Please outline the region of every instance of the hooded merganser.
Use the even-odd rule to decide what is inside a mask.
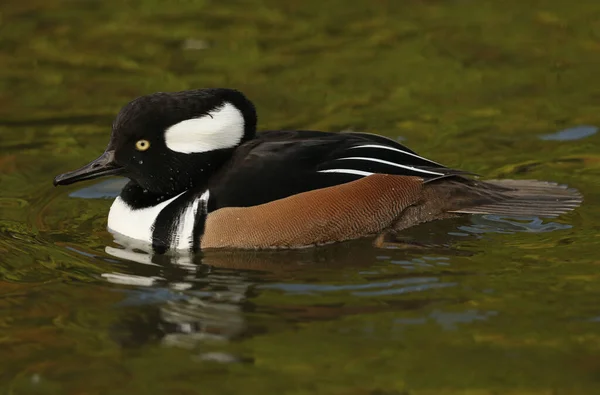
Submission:
[[[256,132],[257,117],[254,106],[240,91],[229,89],[202,89],[170,93],[157,93],[139,97],[123,107],[115,119],[107,148],[100,157],[80,169],[57,176],[54,185],[64,185],[108,175],[122,175],[130,180],[113,203],[108,216],[108,227],[111,232],[150,244],[155,252],[220,248],[295,248],[318,245],[400,230],[424,222],[467,214],[487,214],[553,217],[573,209],[583,201],[577,190],[553,183],[533,180],[474,180],[471,173],[449,168],[420,156],[400,143],[379,135],[353,132],[331,133],[305,130]]]

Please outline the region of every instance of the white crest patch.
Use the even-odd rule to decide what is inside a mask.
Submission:
[[[210,111],[209,113],[203,116],[186,120],[171,126],[165,131],[165,141],[168,148],[174,151],[187,154],[194,153],[206,152],[218,149],[231,148],[239,144],[244,135],[244,119],[240,110],[231,103],[227,102],[222,106]]]

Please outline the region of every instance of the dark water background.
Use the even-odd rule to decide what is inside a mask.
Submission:
[[[600,132],[600,1],[453,0],[301,1],[4,0],[0,8],[0,394],[330,394],[367,395],[446,394],[599,394],[600,386]],[[376,132],[398,139],[433,160],[488,176],[553,180],[580,189],[586,199],[581,209],[553,220],[484,217],[438,222],[410,230],[402,236],[430,246],[426,248],[374,249],[367,240],[296,252],[208,254],[190,262],[123,254],[105,228],[110,199],[118,190],[118,179],[54,189],[52,176],[80,166],[104,151],[114,114],[129,100],[145,93],[217,86],[237,87],[257,103],[261,128],[306,128]]]

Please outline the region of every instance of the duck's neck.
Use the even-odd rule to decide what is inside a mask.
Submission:
[[[235,149],[231,148],[212,151],[200,154],[182,155],[173,160],[158,167],[155,172],[142,179],[134,180],[125,185],[120,194],[120,199],[132,209],[141,209],[155,206],[185,192],[202,194],[207,188],[209,182],[223,167],[231,158]]]
[[[160,204],[186,191],[184,190],[167,193],[161,193],[153,192],[142,187],[134,181],[131,181],[125,185],[120,194],[120,199],[132,209],[142,209],[152,207]]]

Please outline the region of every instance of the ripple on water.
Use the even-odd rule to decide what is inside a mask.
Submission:
[[[580,125],[564,129],[554,133],[542,135],[539,138],[543,140],[552,141],[569,141],[582,139],[596,134],[598,130],[598,126],[584,125]]]
[[[120,193],[122,189],[127,183],[129,180],[125,178],[111,178],[84,188],[78,189],[69,194],[70,197],[89,199],[107,199],[116,198]]]
[[[395,265],[397,265],[409,270],[434,268],[442,266],[450,266],[449,257],[441,256],[422,256],[424,257],[409,259],[411,260],[402,260],[392,259],[390,262]]]
[[[480,311],[475,309],[471,309],[463,311],[457,311],[447,312],[436,309],[426,315],[419,317],[404,317],[395,319],[394,323],[403,327],[414,325],[423,325],[432,321],[436,323],[445,330],[458,330],[458,324],[465,324],[477,321],[484,321],[494,316],[498,315],[498,311]]]
[[[372,281],[367,283],[351,284],[332,284],[282,283],[262,284],[257,288],[264,289],[278,290],[286,293],[312,295],[331,292],[348,292],[355,296],[379,296],[400,294],[425,291],[433,289],[455,286],[457,283],[449,282],[443,282],[437,277],[412,277],[385,281]]]
[[[570,229],[571,225],[554,222],[550,221],[548,222],[538,217],[530,217],[514,218],[506,216],[494,215],[484,215],[480,216],[473,216],[471,219],[472,224],[460,226],[457,228],[471,234],[499,233],[504,234],[512,234],[520,232],[533,233],[542,233]]]

